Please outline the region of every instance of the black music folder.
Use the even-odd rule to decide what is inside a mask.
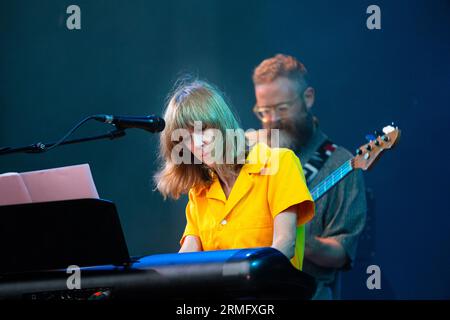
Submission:
[[[83,266],[106,265],[124,265],[130,262],[130,258],[117,211],[113,202],[99,199],[77,199],[69,200],[0,206],[0,275],[5,274],[44,270],[65,269],[71,265]]]

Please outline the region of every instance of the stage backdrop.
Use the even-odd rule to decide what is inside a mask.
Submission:
[[[344,275],[344,298],[450,298],[450,244],[448,198],[449,159],[448,144],[450,65],[449,21],[450,5],[448,1],[250,1],[117,1],[47,0],[37,1],[7,0],[0,3],[0,146],[19,146],[41,141],[50,142],[59,138],[85,116],[98,113],[138,115],[161,114],[168,94],[179,75],[189,72],[218,85],[228,95],[245,128],[258,128],[258,122],[251,111],[254,101],[251,78],[252,69],[263,59],[280,52],[295,55],[307,66],[317,94],[314,110],[324,130],[334,142],[353,150],[365,141],[364,135],[393,121],[403,130],[399,146],[385,155],[365,177],[367,186],[373,191],[375,208],[370,221],[371,232],[366,244],[373,245],[374,255],[359,263],[354,270]],[[130,252],[135,255],[175,252],[184,227],[186,197],[176,201],[164,201],[152,184],[152,176],[157,168],[158,135],[135,129],[128,131],[126,137],[113,141],[100,141],[60,147],[45,154],[17,154],[0,157],[0,172],[27,171],[89,162],[100,197],[116,202]],[[366,267],[370,264],[378,264],[382,273],[382,290],[369,291],[365,286]],[[377,4],[381,10],[381,30],[369,30],[366,25],[367,6]],[[75,3],[81,10],[81,29],[68,30],[66,9]],[[74,135],[79,137],[108,131],[110,126],[99,123],[89,123]]]

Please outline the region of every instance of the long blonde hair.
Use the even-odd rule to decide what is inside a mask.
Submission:
[[[195,121],[201,121],[203,126],[219,130],[226,139],[230,136],[228,129],[233,129],[234,133],[244,134],[236,118],[219,90],[205,81],[195,80],[179,84],[171,96],[164,112],[165,128],[160,137],[160,157],[162,165],[159,171],[155,174],[154,178],[157,188],[165,198],[169,197],[177,199],[183,194],[187,193],[191,188],[208,187],[212,182],[216,173],[204,164],[184,163],[177,164],[172,157],[172,151],[179,142],[173,140],[173,132],[178,129],[193,129]],[[231,154],[234,161],[230,164],[217,164],[215,170],[226,176],[237,175],[242,164],[238,164],[237,159],[243,155],[233,137],[225,147],[225,153]]]

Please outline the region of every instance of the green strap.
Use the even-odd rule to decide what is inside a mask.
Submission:
[[[291,259],[291,263],[299,270],[302,270],[304,254],[305,240],[305,225],[302,225],[297,227],[296,232],[296,236],[295,253],[294,257]]]

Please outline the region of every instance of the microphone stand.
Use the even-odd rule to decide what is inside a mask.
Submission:
[[[26,146],[20,147],[0,147],[0,156],[5,154],[20,153],[22,152],[27,153],[40,153],[45,152],[49,148],[56,144],[56,142],[45,144],[41,142],[40,142]],[[118,128],[105,134],[92,136],[84,138],[81,138],[63,141],[59,145],[73,144],[82,142],[89,141],[104,139],[110,139],[110,140],[122,137],[126,135],[125,130],[126,129]]]

